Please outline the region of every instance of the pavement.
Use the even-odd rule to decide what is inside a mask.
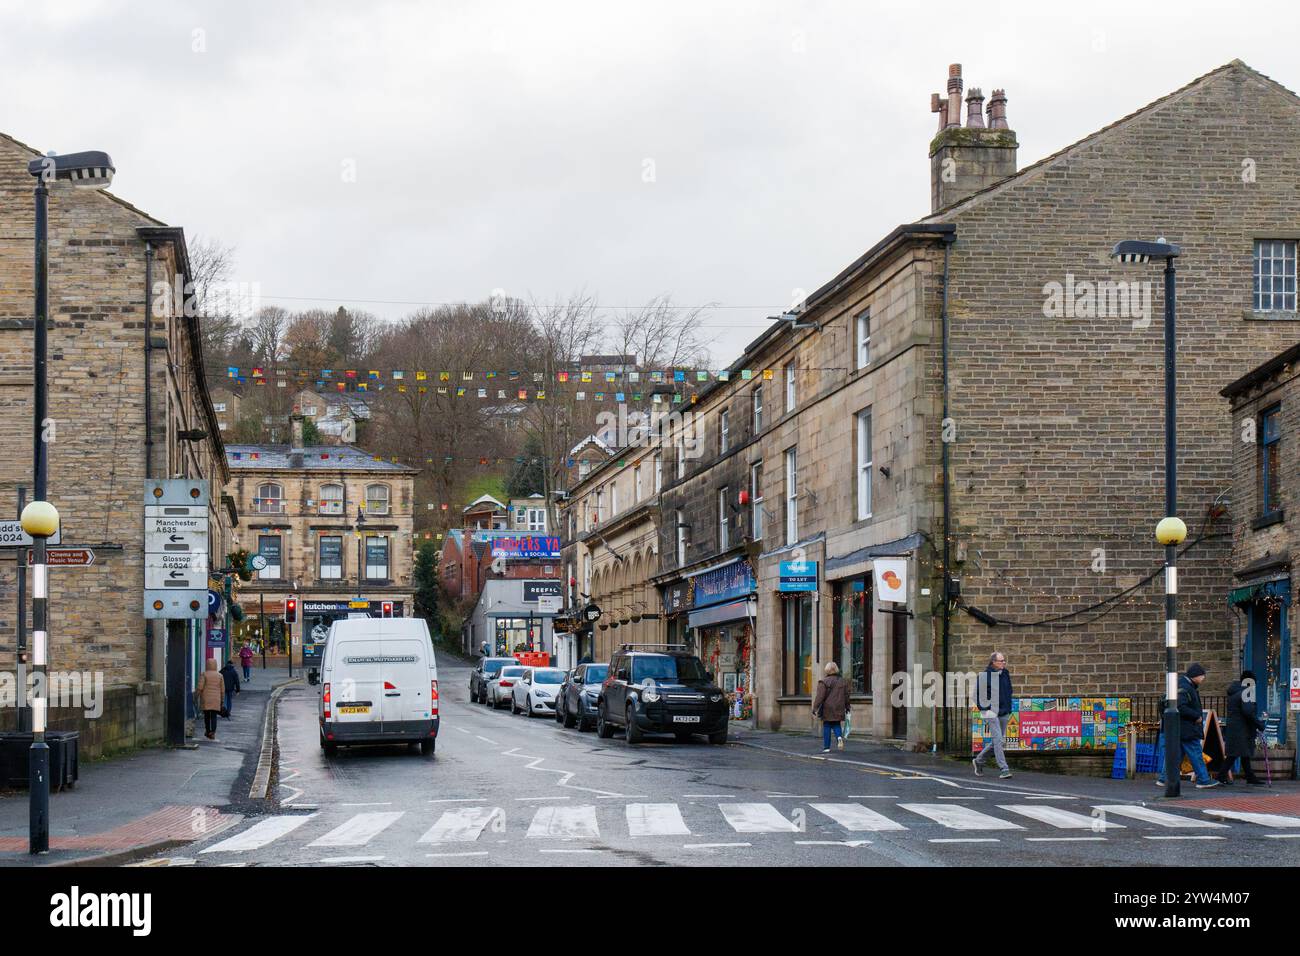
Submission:
[[[633,747],[618,735],[612,739],[468,702],[468,665],[439,655],[441,723],[436,755],[426,758],[405,747],[361,747],[326,756],[319,747],[316,714],[318,688],[295,684],[282,693],[276,727],[279,763],[273,799],[262,811],[134,864],[146,866],[332,865],[337,866],[812,866],[1156,865],[1163,866],[1300,865],[1300,813],[1290,802],[1278,813],[1218,804],[1228,800],[1294,800],[1300,791],[1290,782],[1258,796],[1233,788],[1191,793],[1180,801],[1165,800],[1149,778],[1130,781],[1018,772],[1009,780],[972,776],[968,762],[906,752],[870,740],[851,738],[845,750],[822,756],[819,738],[734,728],[727,746],[653,738]]]
[[[35,856],[28,854],[29,798],[27,791],[5,791],[0,797],[0,866],[97,864],[106,865],[123,862],[174,845],[182,845],[236,825],[257,806],[247,797],[261,751],[264,715],[274,687],[289,680],[285,658],[268,658],[266,670],[256,658],[251,680],[235,698],[231,719],[219,721],[215,742],[204,739],[202,718],[188,749],[152,748],[101,761],[81,761],[77,786],[50,795],[51,852]]]

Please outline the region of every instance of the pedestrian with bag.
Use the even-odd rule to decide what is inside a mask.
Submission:
[[[249,644],[245,642],[239,652],[239,656],[243,671],[243,677],[244,681],[251,681],[251,668],[254,652]]]
[[[210,740],[214,740],[218,717],[222,706],[224,694],[224,679],[218,669],[216,659],[209,657],[206,662],[205,669],[195,689],[195,700],[197,708],[204,713],[205,737]]]
[[[836,737],[838,749],[844,750],[844,740],[842,723],[851,711],[849,685],[840,674],[838,665],[833,661],[828,661],[824,669],[825,677],[818,682],[817,692],[813,705],[813,714],[822,721],[823,739],[823,753],[830,753],[832,733]]]
[[[1012,709],[1013,689],[1005,655],[994,651],[985,670],[976,681],[976,705],[983,719],[983,735],[987,741],[981,751],[971,760],[975,776],[982,776],[982,763],[987,754],[992,751],[1000,771],[999,778],[1006,779],[1012,776],[1005,755],[1005,745],[1006,733]]]
[[[1256,698],[1257,683],[1253,671],[1243,670],[1240,679],[1230,684],[1227,690],[1227,730],[1226,739],[1227,757],[1217,779],[1224,784],[1231,784],[1228,776],[1235,759],[1241,759],[1242,774],[1249,785],[1263,786],[1264,782],[1256,776],[1251,763],[1255,750],[1256,737],[1266,728],[1264,722],[1258,718]]]
[[[224,706],[221,712],[221,716],[226,719],[230,719],[233,706],[233,698],[235,693],[241,692],[242,688],[233,660],[228,659],[220,671],[223,680]]]
[[[1192,767],[1197,789],[1207,789],[1219,786],[1219,780],[1212,780],[1207,769],[1203,751],[1204,717],[1199,688],[1206,678],[1206,669],[1199,663],[1192,663],[1178,681],[1177,704],[1180,728],[1179,746],[1182,755],[1187,757]],[[1165,787],[1163,760],[1158,773],[1157,786]],[[1172,745],[1169,741],[1165,741],[1166,748]]]

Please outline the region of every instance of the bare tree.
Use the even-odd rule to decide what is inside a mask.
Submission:
[[[229,280],[233,269],[234,249],[218,240],[202,237],[197,237],[187,244],[194,299],[199,311],[203,353],[208,362],[218,366],[228,364],[228,357],[235,345],[240,329],[240,321],[228,297],[216,293]]]
[[[610,324],[609,337],[616,353],[636,356],[637,366],[642,369],[698,368],[708,364],[710,341],[701,334],[702,319],[711,306],[679,307],[672,303],[671,296],[664,294],[652,299],[639,309],[625,309]]]

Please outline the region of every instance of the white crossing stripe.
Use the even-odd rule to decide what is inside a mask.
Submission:
[[[526,836],[532,838],[595,838],[599,837],[595,807],[591,805],[582,806],[545,806],[537,808]]]
[[[812,808],[829,817],[842,827],[853,832],[901,831],[907,828],[875,811],[856,803],[811,803]]]
[[[497,807],[459,807],[444,811],[435,823],[417,842],[422,844],[427,843],[456,842],[471,842],[477,840],[486,826],[498,816],[504,821],[503,811]]]
[[[690,831],[683,819],[678,805],[674,803],[649,804],[641,803],[626,804],[625,813],[631,837],[648,836],[690,835]]]
[[[316,816],[316,813],[305,815],[276,815],[261,821],[243,832],[204,849],[201,853],[222,852],[235,852],[258,849],[292,832]]]
[[[1019,824],[997,818],[965,806],[953,804],[909,804],[898,804],[902,808],[929,818],[951,829],[960,830],[1013,830],[1024,829]]]
[[[1185,817],[1136,805],[1099,805],[1095,808],[1107,813],[1129,817],[1143,822],[1150,823],[1169,828],[1225,828],[1226,824]]]
[[[311,847],[327,847],[360,846],[366,845],[372,839],[403,816],[404,811],[385,811],[360,813],[316,840],[307,845]]]
[[[1209,809],[1202,811],[1210,816],[1261,825],[1266,827],[1279,828],[1289,828],[1300,827],[1300,817],[1273,814]]]
[[[1019,806],[1015,805],[999,805],[999,808],[1042,822],[1061,829],[1084,829],[1100,831],[1115,829],[1124,829],[1123,825],[1109,820],[1105,814],[1100,812],[1094,817],[1050,806],[1038,805]]]
[[[784,816],[770,803],[736,803],[734,804],[720,804],[719,807],[727,821],[735,831],[743,833],[785,832],[798,832],[798,827]]]

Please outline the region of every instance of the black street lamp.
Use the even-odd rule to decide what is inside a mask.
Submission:
[[[1175,258],[1180,255],[1180,248],[1161,237],[1156,241],[1124,240],[1114,246],[1112,258],[1123,264],[1145,265],[1153,260],[1164,262],[1165,447],[1165,514],[1156,527],[1156,540],[1165,547],[1165,591],[1166,703],[1162,718],[1162,728],[1165,744],[1165,797],[1177,797],[1181,790],[1181,755],[1179,716],[1177,711],[1178,677],[1176,660],[1177,642],[1177,547],[1186,537],[1186,524],[1177,516],[1176,417]]]
[[[48,268],[48,182],[59,180],[94,189],[108,187],[115,170],[107,153],[94,151],[58,156],[52,154],[30,161],[27,169],[37,180],[35,195],[35,305],[33,351],[34,373],[34,500],[23,509],[22,527],[33,537],[33,653],[34,693],[31,700],[33,741],[29,753],[29,852],[33,854],[49,852],[49,752],[45,737],[48,702],[45,679],[48,657],[47,540],[58,528],[58,512],[47,500],[48,452],[45,432],[48,402],[47,372]]]

